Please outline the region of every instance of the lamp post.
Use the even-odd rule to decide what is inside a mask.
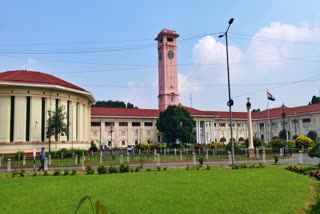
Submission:
[[[297,134],[297,124],[296,113],[294,113],[294,118],[295,132],[295,137]]]
[[[285,110],[286,106],[284,104],[284,102],[281,107],[282,109],[282,117],[283,131],[285,140],[284,138],[285,141],[287,134],[285,128],[285,124],[284,120],[286,115],[285,112]]]
[[[112,145],[112,139],[113,127],[111,124],[110,127],[111,139],[111,157],[113,155],[113,151],[112,150],[113,150]]]
[[[228,47],[228,31],[230,27],[234,20],[234,18],[231,18],[228,23],[229,24],[227,29],[224,34],[219,35],[219,38],[225,37],[226,39],[226,49],[227,67],[228,87],[228,96],[229,100],[228,100],[227,104],[229,108],[229,114],[230,126],[231,144],[231,148],[232,164],[234,164],[234,148],[232,124],[232,109],[231,109],[233,104],[234,104],[233,100],[231,98],[230,80],[229,68],[229,64]]]

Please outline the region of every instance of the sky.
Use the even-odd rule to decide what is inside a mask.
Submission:
[[[230,74],[230,93],[234,102],[233,111],[246,111],[246,103],[249,96],[253,109],[275,108],[284,104],[289,107],[308,105],[313,95],[320,96],[320,12],[320,0],[262,0],[258,1],[244,0],[218,1],[214,0],[182,1],[167,0],[157,1],[144,0],[128,1],[109,1],[99,0],[93,1],[75,0],[35,1],[2,0],[0,10],[0,72],[23,69],[51,74],[90,91],[97,100],[117,100],[132,103],[141,109],[158,109],[158,64],[156,35],[164,28],[176,31],[180,36],[177,41],[177,61],[180,101],[184,105],[201,110],[220,111],[229,111],[227,104],[228,98],[226,51],[226,39],[217,37],[227,30],[229,18],[235,18],[228,32],[228,42]],[[277,99],[273,102],[267,102],[267,90]]]

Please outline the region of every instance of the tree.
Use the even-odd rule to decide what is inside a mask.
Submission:
[[[320,97],[318,97],[314,95],[312,98],[311,102],[309,102],[309,105],[316,104],[320,103]]]
[[[164,141],[170,143],[175,143],[176,139],[180,139],[183,143],[194,143],[193,139],[193,135],[194,121],[189,112],[186,110],[180,107],[173,105],[168,107],[165,111],[161,112],[159,117],[157,120],[156,125],[159,131],[161,131],[163,134]]]
[[[317,142],[318,136],[317,137],[317,132],[312,130],[308,132],[307,136],[315,142]]]
[[[313,142],[314,141],[310,138],[306,136],[301,135],[297,137],[295,141],[296,145],[297,148],[301,148],[303,146],[304,148],[308,148]]]
[[[316,143],[308,152],[308,154],[311,158],[315,157],[320,158],[320,143]]]
[[[253,109],[252,112],[258,112],[262,111],[258,108],[259,109]]]
[[[285,128],[283,131],[282,129],[279,133],[279,137],[283,139],[284,140],[290,139],[290,131],[287,131]],[[287,139],[287,135],[288,133],[288,137]]]
[[[93,103],[92,107],[101,107],[118,108],[138,108],[136,107],[132,104],[128,102],[127,105],[125,102],[121,101],[115,101],[110,100],[106,101],[97,101],[94,105]]]
[[[51,151],[51,137],[54,136],[56,143],[58,140],[59,135],[66,136],[64,135],[68,135],[68,127],[66,123],[65,124],[66,116],[65,107],[63,106],[61,106],[57,108],[55,112],[53,111],[48,111],[49,117],[47,121],[47,127],[46,136],[49,140],[49,154]]]

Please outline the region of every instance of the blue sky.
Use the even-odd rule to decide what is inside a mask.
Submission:
[[[180,35],[178,42],[178,65],[180,96],[180,102],[184,105],[204,110],[214,110],[229,111],[226,103],[228,99],[225,51],[225,38],[218,39],[218,33],[226,30],[230,17],[235,19],[228,33],[230,63],[231,95],[235,102],[233,109],[237,111],[245,111],[246,98],[250,97],[253,108],[265,109],[267,105],[266,94],[267,89],[276,97],[276,102],[269,103],[269,107],[277,107],[284,103],[289,107],[305,105],[310,101],[312,96],[320,93],[320,74],[319,70],[320,60],[320,2],[315,0],[301,1],[288,0],[246,1],[122,1],[15,1],[1,1],[0,14],[0,71],[23,69],[38,71],[51,74],[84,88],[92,93],[97,100],[119,100],[132,103],[141,108],[157,108],[157,45],[154,39],[163,28],[174,30]]]

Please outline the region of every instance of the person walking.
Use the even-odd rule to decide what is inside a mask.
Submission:
[[[37,170],[40,171],[42,169],[43,172],[44,170],[45,158],[45,154],[44,147],[42,147],[40,154],[41,167]]]

